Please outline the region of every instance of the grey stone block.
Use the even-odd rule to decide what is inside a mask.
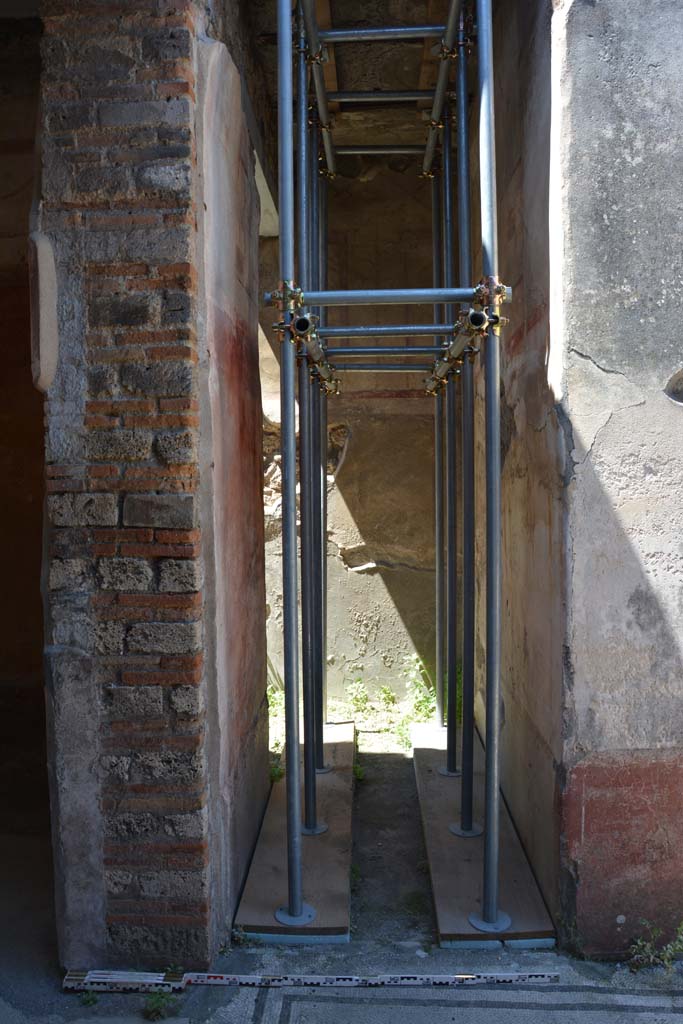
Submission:
[[[155,163],[140,167],[135,172],[135,181],[138,188],[143,191],[159,195],[171,195],[175,197],[189,197],[191,189],[191,169],[188,161],[175,159],[173,162]],[[189,147],[185,146],[175,147],[178,152],[174,154],[171,147],[159,147],[158,156],[164,157],[169,161],[175,156],[185,157],[189,155]]]
[[[183,964],[208,963],[210,957],[209,950],[209,930],[204,928],[135,925],[116,922],[108,926],[108,940],[111,950],[118,960],[124,959],[131,963],[149,963],[150,960]]]
[[[132,776],[141,781],[168,780],[173,783],[192,783],[204,777],[204,762],[201,752],[190,753],[165,750],[143,752],[133,755],[131,766]]]
[[[121,367],[120,380],[124,389],[149,396],[185,397],[193,394],[195,377],[193,365],[188,362],[159,361],[151,364],[125,364]]]
[[[90,433],[87,440],[87,453],[89,458],[94,461],[135,461],[149,459],[152,453],[152,442],[153,438],[151,433],[128,429],[115,428],[108,430],[95,430]]]
[[[184,814],[168,815],[163,818],[163,829],[166,835],[182,838],[200,838],[207,833],[208,825],[208,812],[206,807],[201,809]]]
[[[101,127],[118,127],[125,126],[166,124],[171,125],[181,125],[188,124],[190,119],[190,108],[188,100],[184,98],[176,98],[168,100],[161,100],[142,102],[121,102],[117,101],[100,104],[98,114]],[[62,129],[66,126],[61,124]]]
[[[195,653],[202,648],[202,630],[200,621],[189,623],[148,623],[136,624],[130,627],[127,638],[128,651],[138,653],[171,654],[182,654]]]
[[[203,585],[203,569],[200,561],[193,559],[168,559],[160,562],[160,571],[159,590],[163,592],[174,592],[179,593],[200,591]]]
[[[82,493],[78,494],[67,494],[49,495],[47,500],[48,512],[51,522],[56,526],[116,526],[118,521],[118,500],[116,495],[103,493]]]
[[[109,294],[94,297],[89,303],[89,320],[91,325],[95,327],[110,326],[138,326],[147,323],[150,313],[148,296],[139,294],[128,295]],[[100,169],[87,168],[86,171],[100,171]],[[112,188],[113,186],[100,185],[99,187],[107,187]]]
[[[151,565],[144,560],[133,558],[108,558],[99,560],[98,572],[102,588],[106,590],[127,591],[143,591],[148,590],[153,579],[153,571]]]
[[[188,431],[169,432],[161,433],[156,436],[154,444],[156,452],[160,459],[168,464],[187,464],[197,461],[197,449],[196,436],[194,432]]]
[[[160,62],[174,61],[190,57],[191,51],[191,40],[189,32],[185,29],[175,28],[171,30],[161,30],[147,34],[142,38],[142,56],[144,61],[154,64]]]
[[[196,524],[197,509],[194,494],[129,494],[124,498],[123,515],[123,523],[128,526],[151,527],[173,529],[192,529]]]
[[[179,686],[173,688],[170,692],[169,697],[169,701],[172,708],[179,717],[188,718],[197,718],[203,711],[205,706],[204,693],[200,687],[186,686]]]
[[[159,823],[157,818],[151,813],[125,813],[109,816],[105,826],[105,836],[125,840],[152,835],[157,832]]]
[[[133,876],[132,872],[122,869],[108,869],[105,873],[105,881],[107,892],[111,895],[122,895],[128,891],[133,881]]]
[[[98,623],[94,629],[94,648],[97,653],[102,654],[122,654],[125,631],[125,627],[123,623],[112,621]]]
[[[109,719],[143,717],[160,717],[163,713],[163,693],[161,687],[131,686],[111,687],[106,693],[109,706]]]
[[[88,393],[91,398],[95,398],[108,397],[116,393],[118,386],[118,373],[116,368],[110,365],[92,366],[88,371]]]
[[[86,230],[82,238],[83,258],[88,261],[106,262],[127,261],[144,261],[156,264],[185,261],[191,257],[191,239],[189,227],[149,227],[123,230],[115,225],[110,228],[102,227],[102,217],[98,219],[96,228],[91,227],[86,214]]]
[[[190,321],[192,304],[190,295],[184,291],[174,291],[166,290],[162,296],[161,312],[162,322],[166,325],[181,325],[186,324]]]
[[[165,898],[191,900],[200,900],[206,895],[206,878],[204,873],[199,871],[177,871],[159,870],[152,873],[141,873],[139,877],[140,890],[143,896],[153,899],[161,899]]]
[[[90,566],[86,560],[80,559],[64,559],[54,558],[50,564],[48,585],[50,590],[80,590],[88,588],[92,581]]]

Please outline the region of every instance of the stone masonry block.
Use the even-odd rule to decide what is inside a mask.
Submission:
[[[115,194],[127,193],[131,184],[129,169],[121,166],[116,167],[84,166],[76,170],[74,177],[74,188],[77,193],[99,193],[110,197]],[[92,316],[92,305],[91,308],[91,323],[94,323]]]
[[[152,434],[136,430],[115,428],[110,430],[97,430],[90,433],[87,440],[87,449],[88,457],[94,461],[105,461],[109,462],[145,460],[150,458],[152,453]]]
[[[141,102],[111,102],[99,104],[99,122],[102,127],[121,127],[151,124],[184,125],[190,122],[190,106],[188,100],[184,98],[177,99]]]
[[[82,590],[88,588],[92,581],[90,571],[89,563],[82,559],[66,559],[54,558],[50,565],[48,586],[50,590]]]
[[[143,896],[152,899],[170,899],[199,900],[206,896],[206,877],[204,872],[192,871],[176,871],[160,870],[153,873],[141,873],[139,877],[140,890]]]
[[[140,190],[157,195],[167,195],[177,197],[189,197],[191,189],[191,173],[189,163],[176,161],[174,162],[154,163],[138,168],[135,172],[135,179],[136,185]],[[158,155],[174,156],[167,152],[169,147],[160,147]],[[184,157],[189,155],[188,147],[182,146],[179,155]]]
[[[153,580],[153,571],[151,565],[143,559],[129,558],[122,558],[101,559],[98,566],[98,574],[102,588],[106,590],[125,591],[144,591],[148,590]]]
[[[127,643],[129,651],[136,653],[165,654],[194,654],[202,649],[202,626],[200,622],[189,623],[142,623],[131,626],[128,632]]]
[[[90,229],[87,220],[82,240],[83,258],[90,262],[152,262],[156,264],[186,261],[191,255],[191,244],[189,231],[186,226],[157,228],[153,227],[128,228],[124,231],[120,228],[114,227],[110,230],[104,230],[98,222],[98,229]]]
[[[111,365],[92,366],[88,371],[88,393],[91,398],[97,398],[109,396],[115,393],[118,387],[118,374],[116,368]]]
[[[151,959],[160,965],[170,962],[186,965],[204,964],[210,959],[207,930],[202,927],[193,928],[187,927],[152,926],[114,922],[107,929],[109,943],[118,958],[130,963],[149,963]]]
[[[180,752],[164,749],[156,751],[146,751],[132,755],[130,768],[131,774],[136,780],[148,782],[159,780],[167,780],[174,784],[193,783],[204,777],[204,763],[202,754],[198,752]]]
[[[110,719],[149,718],[160,717],[163,713],[163,692],[161,687],[153,686],[136,686],[132,687],[111,687],[107,692]]]
[[[118,500],[116,495],[103,493],[83,493],[81,494],[65,494],[49,495],[47,501],[49,518],[54,525],[63,527],[76,526],[116,526],[118,521]]]
[[[208,816],[207,807],[183,814],[166,815],[163,822],[163,829],[166,835],[182,838],[200,838],[207,833],[208,825]]]
[[[170,31],[162,30],[146,34],[142,40],[142,56],[145,62],[155,63],[180,60],[189,57],[191,53],[191,40],[189,32],[185,29],[176,28]]]
[[[179,717],[186,718],[197,718],[203,711],[205,706],[203,689],[190,686],[179,686],[174,688],[170,691],[169,698],[170,704],[172,708]]]
[[[194,388],[194,368],[190,362],[182,362],[163,361],[150,364],[123,364],[120,374],[121,383],[124,389],[149,396],[157,395],[171,397],[182,397],[192,395]]]
[[[144,295],[129,295],[109,294],[95,297],[89,304],[89,319],[91,326],[97,327],[110,326],[138,326],[147,323],[150,314],[148,297]],[[98,186],[107,188],[107,184]]]
[[[124,524],[128,526],[151,527],[173,529],[192,529],[196,524],[197,509],[194,494],[129,494],[124,498],[123,517]]]
[[[118,654],[122,654],[125,631],[125,627],[123,623],[114,621],[98,623],[94,629],[94,648],[96,653],[105,655]]]
[[[203,571],[201,563],[197,560],[191,559],[168,559],[160,562],[160,573],[159,590],[163,592],[178,593],[199,591],[203,585]]]
[[[167,432],[157,435],[154,445],[157,454],[162,461],[168,464],[187,464],[196,461],[197,455],[196,435],[191,431],[179,431],[177,432]]]
[[[158,820],[152,813],[125,813],[109,816],[106,822],[105,831],[108,837],[126,840],[134,839],[152,835],[157,832],[159,824]]]
[[[191,297],[186,291],[174,291],[168,290],[163,292],[161,310],[162,322],[166,325],[182,325],[188,323],[190,319],[192,302]]]
[[[133,880],[133,876],[132,872],[122,869],[110,869],[105,872],[105,880],[107,892],[111,895],[122,895],[129,889]]]

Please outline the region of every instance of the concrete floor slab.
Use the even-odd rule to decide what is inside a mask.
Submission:
[[[555,936],[553,925],[505,805],[501,802],[500,906],[512,919],[510,929],[494,937],[470,925],[469,914],[480,911],[484,847],[484,837],[463,838],[453,834],[448,826],[459,821],[460,809],[461,779],[443,776],[439,771],[445,760],[445,730],[430,725],[414,731],[414,763],[440,943],[448,948],[470,948],[478,942],[485,946],[496,940],[523,942],[525,948],[545,947],[553,943]],[[475,820],[482,820],[484,804],[484,751],[477,737],[475,741],[474,789]]]
[[[249,938],[280,943],[336,943],[348,941],[350,936],[351,817],[353,790],[353,764],[355,749],[355,732],[353,722],[325,726],[325,763],[332,766],[332,771],[317,775],[317,785],[319,817],[329,826],[327,832],[316,836],[303,836],[303,889],[305,902],[314,907],[316,915],[311,924],[296,929],[283,925],[275,919],[274,912],[287,903],[286,794],[284,779],[274,783],[235,923]]]

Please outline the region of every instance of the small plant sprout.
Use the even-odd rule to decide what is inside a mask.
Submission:
[[[370,703],[369,695],[366,687],[362,680],[358,679],[348,685],[347,690],[349,701],[355,713],[361,715],[368,711]]]
[[[644,934],[634,940],[629,948],[629,969],[634,972],[649,967],[664,967],[668,972],[672,969],[675,961],[683,956],[683,922],[680,923],[673,938],[667,943],[661,944],[662,929],[646,921],[641,921],[644,928]]]
[[[162,992],[157,992],[149,995],[146,999],[143,1008],[143,1017],[148,1020],[153,1021],[157,1021],[165,1019],[172,1013],[175,1008],[176,1002],[176,997],[168,993]]]

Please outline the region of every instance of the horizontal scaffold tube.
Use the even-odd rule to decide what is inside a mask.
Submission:
[[[477,293],[475,288],[426,288],[420,289],[345,290],[341,291],[311,291],[302,296],[301,302],[308,306],[336,306],[425,304],[471,302],[475,300]],[[279,297],[277,293],[266,293],[265,302],[277,301]]]
[[[402,372],[411,373],[415,372],[424,373],[429,373],[433,367],[429,365],[406,364],[358,363],[353,363],[345,364],[336,363],[334,369],[338,372],[358,371],[367,372]]]
[[[390,356],[405,355],[409,356],[422,355],[437,355],[443,352],[443,346],[414,346],[404,345],[402,346],[380,346],[358,347],[346,346],[326,349],[328,358],[352,356]]]
[[[376,28],[356,28],[352,27],[323,30],[319,31],[319,38],[325,43],[331,44],[353,42],[392,41],[419,40],[426,38],[439,38],[443,36],[445,27],[441,25],[419,25],[415,26],[380,27]]]
[[[451,335],[454,329],[454,325],[439,324],[411,325],[376,325],[344,327],[336,326],[327,326],[318,328],[318,333],[321,338],[336,338],[385,337]]]
[[[372,90],[374,91],[337,91],[328,93],[328,101],[346,104],[382,104],[409,103],[433,100],[433,90],[414,90],[392,91]]]
[[[407,144],[403,145],[399,144],[393,145],[347,145],[338,147],[336,152],[340,155],[349,156],[357,156],[404,155],[417,156],[423,154],[423,146]]]

